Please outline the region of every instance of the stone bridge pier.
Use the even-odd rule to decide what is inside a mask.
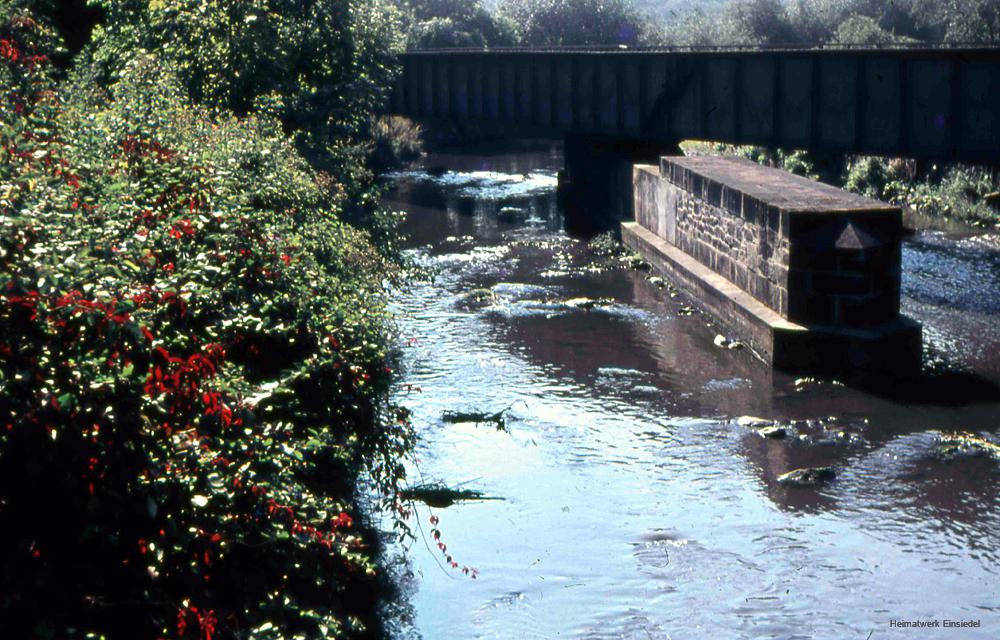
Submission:
[[[565,228],[570,234],[587,236],[610,230],[617,232],[620,221],[634,218],[633,165],[655,163],[660,156],[680,154],[677,143],[672,144],[650,140],[605,135],[569,134],[564,139],[564,167],[559,176],[559,196],[565,217]]]
[[[841,375],[856,379],[919,373],[923,332],[919,324],[900,315],[902,219],[899,208],[743,159],[720,157],[663,157],[657,165],[637,165],[634,170],[635,222],[622,223],[622,239],[697,300],[729,336],[738,338],[765,361],[782,370]]]

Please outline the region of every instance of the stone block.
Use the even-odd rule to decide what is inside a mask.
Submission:
[[[827,327],[823,331],[866,329],[899,321],[901,214],[900,209],[782,171],[735,158],[703,157],[661,157],[659,167],[636,167],[635,182],[638,225],[660,238],[664,238],[692,258],[786,320],[805,326]]]

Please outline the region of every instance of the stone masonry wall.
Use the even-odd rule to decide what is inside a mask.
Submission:
[[[668,182],[666,186],[668,203],[673,201],[676,213],[676,246],[726,278],[783,316],[788,314],[788,268],[790,249],[787,233],[782,233],[778,224],[767,225],[766,214],[760,220],[756,211],[737,216],[719,206],[720,199],[734,192],[716,184],[708,198],[704,200]]]
[[[733,158],[663,158],[659,167],[638,165],[634,172],[637,222],[720,274],[787,319],[804,323],[862,327],[893,321],[899,316],[901,212],[896,208],[777,170]]]

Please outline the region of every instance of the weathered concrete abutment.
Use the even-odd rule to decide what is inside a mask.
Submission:
[[[915,372],[920,368],[921,326],[899,314],[902,222],[898,208],[742,159],[714,157],[663,157],[658,165],[634,166],[635,220],[622,225],[623,240],[700,300],[708,311],[731,333],[750,345],[765,361],[785,370],[865,374]]]

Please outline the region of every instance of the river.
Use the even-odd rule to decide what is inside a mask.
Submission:
[[[942,455],[941,433],[958,429],[996,441],[1000,414],[1000,243],[991,233],[918,231],[904,246],[903,311],[925,326],[926,360],[933,373],[915,388],[874,395],[833,381],[799,379],[771,371],[746,351],[716,347],[717,331],[692,301],[564,233],[554,187],[562,161],[558,146],[524,144],[513,151],[502,148],[430,155],[418,169],[394,173],[389,206],[408,212],[405,226],[412,259],[437,274],[402,290],[395,303],[404,351],[399,401],[411,409],[420,438],[410,466],[411,482],[476,490],[486,498],[434,509],[418,503],[412,523],[418,535],[395,567],[404,600],[393,625],[396,638],[707,638],[999,638],[1000,627],[1000,461],[985,455]],[[837,480],[817,488],[786,487],[775,479],[788,470],[817,464],[835,467]],[[766,438],[736,421],[749,414],[790,424],[785,439]],[[979,628],[907,630],[889,626],[891,621],[978,620]],[[461,421],[453,412],[504,412],[505,426]]]

